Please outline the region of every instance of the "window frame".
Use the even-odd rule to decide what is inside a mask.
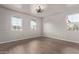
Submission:
[[[37,29],[37,21],[33,19],[30,21],[30,28],[32,31],[36,31]],[[36,24],[35,28],[32,28],[32,22],[31,24],[32,21],[36,23]]]
[[[71,14],[66,16],[66,20],[67,30],[72,31],[79,31],[79,28],[77,24],[79,21],[70,21],[68,16],[72,16],[79,14],[79,13],[73,13],[75,14]],[[78,16],[76,16],[76,17],[77,17]],[[69,21],[69,22],[68,23],[68,21]],[[73,27],[70,27],[71,26]],[[71,29],[70,30],[70,28],[71,28]]]
[[[23,19],[21,17],[17,16],[11,16],[11,20],[10,18],[11,22],[11,30],[14,31],[22,31],[23,30],[22,27],[22,22]],[[12,27],[14,26],[12,22],[13,22],[12,18],[14,17],[19,19],[18,20],[22,21],[20,22],[21,24],[18,26],[21,28],[17,29],[16,27],[16,29]],[[15,26],[17,26],[16,24]]]

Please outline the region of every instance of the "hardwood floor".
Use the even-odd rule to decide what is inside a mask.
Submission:
[[[64,53],[71,54],[71,53],[75,54],[79,53],[79,44],[78,43],[68,42],[56,39],[54,39],[43,37],[39,37],[35,38],[29,39],[17,41],[16,42],[12,42],[8,43],[0,44],[0,53],[3,54],[3,53],[6,54],[4,53],[9,54],[66,54]]]

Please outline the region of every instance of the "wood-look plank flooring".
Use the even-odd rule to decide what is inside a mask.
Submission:
[[[0,44],[0,53],[3,54],[78,54],[79,52],[79,44],[78,43],[68,42],[62,40],[54,39],[43,37],[36,37],[38,38],[27,39],[13,42],[8,43]]]

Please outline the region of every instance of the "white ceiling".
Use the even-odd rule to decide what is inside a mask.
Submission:
[[[67,4],[46,4],[46,8],[44,12],[41,14],[33,14],[31,11],[31,4],[5,4],[1,5],[1,6],[14,10],[21,12],[27,13],[28,14],[33,15],[37,17],[46,17],[52,14],[54,14],[60,12],[71,10],[78,8],[79,8],[79,5],[69,4],[71,5]]]

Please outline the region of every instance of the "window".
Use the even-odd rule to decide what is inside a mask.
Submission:
[[[36,21],[32,20],[31,19],[30,26],[32,30],[36,30],[37,29],[37,25]]]
[[[15,31],[19,30],[22,30],[22,19],[21,18],[16,16],[12,16],[11,18],[12,30],[17,30]]]
[[[79,30],[79,14],[72,14],[74,15],[69,15],[67,20],[68,30],[77,31]]]

